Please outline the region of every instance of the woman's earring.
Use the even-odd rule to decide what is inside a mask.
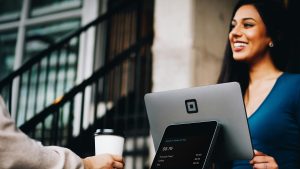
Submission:
[[[270,42],[269,44],[269,48],[270,46],[271,48],[275,46],[274,45],[273,42]]]

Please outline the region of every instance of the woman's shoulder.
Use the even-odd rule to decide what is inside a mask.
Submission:
[[[291,79],[295,79],[296,80],[300,79],[300,73],[295,73],[283,72],[283,74],[282,75],[287,78]]]
[[[281,77],[280,79],[282,79],[282,82],[286,83],[284,84],[288,84],[299,85],[300,87],[300,74],[296,73],[292,73],[284,72]]]

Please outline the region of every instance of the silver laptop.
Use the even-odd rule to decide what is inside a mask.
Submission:
[[[253,151],[243,99],[239,83],[234,82],[212,85],[168,91],[151,93],[145,95],[144,99],[145,99],[146,108],[150,124],[150,130],[153,139],[155,150],[157,151],[160,141],[167,126],[174,124],[193,122],[209,121],[216,120],[221,124],[221,134],[218,141],[218,146],[216,150],[217,160],[237,160],[242,159],[249,160],[253,158]]]

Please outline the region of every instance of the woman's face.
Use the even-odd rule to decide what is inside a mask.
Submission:
[[[229,39],[231,46],[233,54],[233,58],[237,61],[245,61],[249,63],[253,63],[268,55],[268,45],[271,41],[271,38],[267,34],[266,28],[256,8],[252,5],[244,5],[239,8],[235,14],[231,24],[232,26],[231,32],[229,34]]]

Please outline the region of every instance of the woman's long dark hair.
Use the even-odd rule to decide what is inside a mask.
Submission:
[[[240,0],[234,9],[231,20],[233,18],[236,12],[241,6],[249,4],[254,6],[257,10],[264,23],[265,24],[268,36],[270,36],[275,47],[269,48],[271,57],[274,64],[278,69],[284,71],[286,67],[287,58],[285,58],[287,53],[287,43],[285,42],[286,14],[284,6],[281,1],[275,0]],[[243,94],[244,94],[249,84],[249,64],[242,62],[238,62],[233,59],[233,55],[229,40],[228,40],[224,56],[223,63],[220,75],[217,83],[221,83],[235,81],[239,82],[241,86]]]

